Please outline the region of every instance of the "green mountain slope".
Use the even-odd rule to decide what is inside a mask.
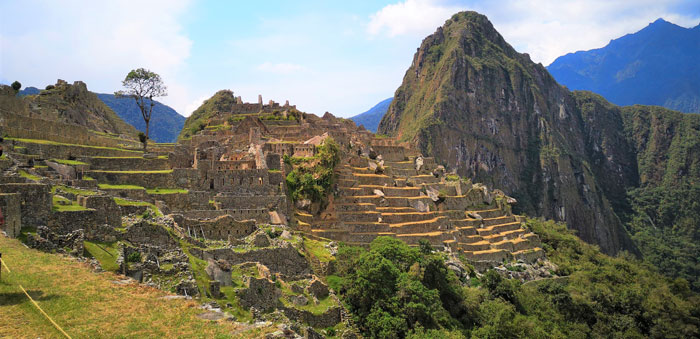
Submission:
[[[379,126],[379,132],[416,143],[424,154],[434,155],[438,161],[462,175],[501,189],[518,199],[518,209],[522,212],[567,222],[586,241],[597,244],[608,254],[624,249],[637,252],[612,207],[619,201],[611,201],[607,196],[624,198],[625,187],[634,185],[634,169],[627,165],[635,162],[627,143],[622,143],[610,151],[622,156],[610,160],[601,157],[597,165],[589,155],[598,144],[589,141],[589,129],[572,94],[557,84],[542,65],[533,63],[527,54],[518,54],[493,27],[486,17],[474,12],[463,12],[455,15],[434,33],[424,40],[395,95],[394,100]],[[606,175],[620,177],[625,180],[608,180],[604,186],[597,178],[598,168],[608,169]],[[600,118],[601,123],[616,119]]]
[[[205,127],[210,119],[220,112],[230,112],[235,103],[235,99],[231,90],[220,90],[208,99],[189,116],[186,120],[178,138],[179,139],[189,138]]]
[[[417,144],[425,154],[433,154],[439,161],[460,174],[501,189],[518,198],[518,210],[566,222],[585,241],[599,245],[608,254],[624,249],[641,253],[646,260],[656,265],[668,276],[687,278],[695,290],[700,290],[698,244],[699,218],[697,204],[700,179],[700,115],[684,114],[653,106],[619,107],[590,92],[570,92],[557,84],[543,67],[530,61],[528,55],[515,52],[493,28],[484,16],[471,12],[457,14],[435,33],[425,39],[378,130]]]

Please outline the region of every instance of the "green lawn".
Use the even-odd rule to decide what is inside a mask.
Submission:
[[[150,203],[142,201],[138,201],[128,200],[116,197],[114,199],[117,204],[123,206],[153,206],[154,208],[154,205]]]
[[[96,149],[111,150],[123,151],[124,152],[143,153],[142,152],[113,147],[97,146],[83,145],[63,143],[53,141],[37,139],[12,138],[6,138],[6,140],[10,140],[22,142],[27,143],[39,144],[50,145],[64,146],[79,147]]]
[[[41,177],[28,173],[27,172],[23,170],[19,170],[18,172],[22,177],[35,181],[40,181],[41,179]]]
[[[116,260],[119,254],[116,242],[112,243],[94,242],[84,241],[84,248],[86,252],[86,256],[91,256],[99,261],[103,269],[107,271],[116,272],[119,268],[116,262]]]
[[[26,248],[17,240],[0,236],[0,246],[3,250],[3,259],[11,271],[4,270],[0,282],[0,338],[63,338],[53,326],[35,307],[19,288],[20,283],[45,312],[66,332],[74,338],[158,338],[190,337],[195,338],[251,338],[262,337],[278,328],[273,325],[256,328],[247,324],[225,321],[212,322],[196,317],[205,311],[199,309],[199,300],[173,300],[163,299],[168,293],[136,283],[118,284],[113,282],[125,278],[110,272],[94,273],[86,264],[58,255],[45,253]]]
[[[304,238],[303,243],[304,241],[304,246],[309,253],[316,257],[322,262],[328,262],[335,258],[330,254],[330,251],[323,246],[327,243],[324,242],[307,238]]]
[[[147,189],[147,193],[150,194],[187,194],[189,190],[185,189],[181,189],[163,188],[154,188],[152,189]]]
[[[49,161],[55,162],[60,164],[69,165],[87,165],[89,164],[80,161],[64,159],[50,159]]]
[[[120,185],[102,184],[98,184],[98,188],[105,190],[115,189],[130,190],[141,190],[145,189],[144,187],[135,185]]]
[[[124,171],[102,170],[93,170],[90,172],[100,173],[121,174],[164,174],[171,173],[174,171],[172,170],[155,170],[133,171]]]
[[[71,193],[77,195],[89,196],[98,194],[96,193],[98,192],[88,190],[71,187],[61,185],[57,185],[52,187],[52,193],[56,194],[55,193],[57,189],[60,189],[66,192]]]

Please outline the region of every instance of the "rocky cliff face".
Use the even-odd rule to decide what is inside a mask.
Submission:
[[[557,83],[542,65],[533,63],[527,54],[518,54],[493,27],[486,17],[474,12],[463,12],[455,15],[433,34],[424,40],[404,78],[387,113],[379,125],[379,133],[397,136],[402,140],[415,142],[425,154],[429,154],[460,174],[503,190],[517,198],[519,211],[567,222],[586,241],[597,244],[608,254],[624,249],[637,252],[613,209],[613,205],[624,205],[625,188],[638,182],[634,149],[621,134],[623,123],[619,115],[607,115],[608,109],[591,109],[584,112],[576,96]],[[591,105],[611,105],[602,100],[595,100]]]

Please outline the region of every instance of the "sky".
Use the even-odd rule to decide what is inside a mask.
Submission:
[[[463,1],[441,0],[328,1],[206,1],[188,0],[20,1],[0,0],[0,83],[8,84],[17,79],[25,86],[42,88],[61,79],[71,82],[82,79],[94,93],[111,93],[121,88],[121,81],[131,69],[143,67],[160,74],[168,88],[168,96],[158,99],[186,117],[217,90],[229,89],[246,102],[257,102],[257,96],[283,103],[287,99],[300,110],[321,115],[327,110],[337,116],[349,117],[364,112],[382,100],[393,96],[423,38],[432,33],[457,11],[474,10],[488,16],[496,28],[517,51],[529,54],[534,61],[548,66],[556,57],[572,52],[602,47],[612,39],[638,31],[660,17],[686,28],[700,24],[700,0],[483,0]]]

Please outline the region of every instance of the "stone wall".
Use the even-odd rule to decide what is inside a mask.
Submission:
[[[171,168],[170,165],[169,159],[160,158],[152,159],[145,159],[139,156],[140,157],[119,157],[115,158],[103,157],[80,157],[79,160],[90,164],[90,169],[95,170],[124,171],[132,170],[136,169],[141,170],[166,170]]]
[[[157,224],[154,224],[144,220],[127,228],[126,232],[122,237],[133,244],[145,244],[151,246],[157,246],[166,249],[178,249],[180,245],[178,241],[175,240],[165,228]]]
[[[341,322],[341,308],[336,306],[330,308],[322,314],[316,315],[308,311],[284,306],[283,311],[288,318],[296,320],[316,328],[325,328],[332,327]]]
[[[21,228],[21,198],[19,194],[15,193],[2,193],[0,196],[0,211],[2,214],[4,220],[0,225],[0,230],[4,231],[9,237],[16,237],[20,234]]]
[[[249,262],[257,262],[266,266],[274,273],[279,273],[287,277],[303,277],[311,273],[310,267],[305,257],[300,254],[291,244],[285,242],[282,247],[276,247],[253,250],[247,252],[239,253],[227,248],[207,250],[195,249],[191,250],[192,254],[204,260],[215,260],[222,259],[226,260],[233,265]]]
[[[150,194],[150,199],[145,199],[153,202],[158,201],[163,201],[171,211],[196,210],[204,210],[209,208],[209,199],[210,195],[209,192],[203,191],[190,191],[187,193],[165,194]]]
[[[196,210],[182,211],[183,216],[192,219],[197,219],[201,220],[206,219],[213,219],[225,215],[230,215],[236,220],[248,220],[253,219],[259,224],[270,223],[270,217],[268,209],[227,209],[225,210]]]
[[[128,172],[106,171],[87,171],[86,174],[102,183],[106,183],[118,185],[135,185],[150,188],[176,188],[175,180],[172,171],[148,172]]]
[[[287,205],[287,199],[286,195],[245,196],[221,194],[214,197],[214,201],[216,201],[220,209],[260,209],[277,210],[282,212],[286,211]]]
[[[106,224],[114,228],[121,227],[121,210],[112,197],[108,196],[78,196],[78,203],[86,208],[96,210],[96,222],[100,224]]]
[[[52,205],[52,197],[49,185],[33,183],[9,183],[0,185],[0,193],[18,193],[21,198],[20,202],[22,227],[34,227],[47,225],[50,217]]]
[[[26,154],[31,154],[38,155],[43,158],[50,158],[67,159],[83,157],[107,156],[114,157],[131,157],[142,154],[140,151],[132,151],[114,148],[92,146],[88,146],[73,144],[51,144],[27,142],[16,140],[9,140],[14,147],[18,146],[26,148]]]
[[[247,236],[256,230],[256,224],[255,220],[247,220],[239,221],[229,215],[220,216],[214,219],[202,220],[192,219],[186,218],[181,215],[172,215],[175,221],[190,237],[197,238],[203,237],[209,240],[225,240],[229,241]]]

